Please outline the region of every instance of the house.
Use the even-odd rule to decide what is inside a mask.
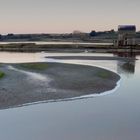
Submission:
[[[134,25],[119,25],[118,28],[118,38],[114,43],[115,46],[135,46],[136,44],[135,36],[136,34],[136,26]]]

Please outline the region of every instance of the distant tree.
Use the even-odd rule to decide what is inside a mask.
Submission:
[[[13,37],[15,35],[11,33],[7,35],[9,37]]]
[[[14,34],[10,33],[6,35],[6,39],[14,39]]]
[[[92,37],[96,36],[97,34],[95,30],[92,30],[89,35]]]
[[[114,33],[115,33],[115,30],[113,29],[109,32]]]
[[[0,33],[0,40],[2,40],[2,35]]]

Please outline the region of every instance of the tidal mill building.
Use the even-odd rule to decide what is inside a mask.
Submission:
[[[134,25],[119,25],[118,28],[118,38],[114,43],[115,46],[135,46],[136,44],[135,36],[136,34],[136,26]]]

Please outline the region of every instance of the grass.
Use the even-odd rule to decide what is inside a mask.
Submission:
[[[5,75],[6,74],[0,71],[0,79],[4,77]]]
[[[97,76],[101,78],[104,78],[105,79],[110,77],[111,76],[110,72],[105,71],[101,71],[97,73]]]
[[[33,70],[43,70],[47,69],[48,65],[45,63],[27,63],[29,64],[25,63],[27,64],[20,64],[21,67]]]

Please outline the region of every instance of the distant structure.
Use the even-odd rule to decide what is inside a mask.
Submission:
[[[136,32],[136,26],[134,25],[119,25],[118,28],[118,38],[115,42],[114,40],[114,45],[117,46],[135,46],[136,44],[135,36]]]

